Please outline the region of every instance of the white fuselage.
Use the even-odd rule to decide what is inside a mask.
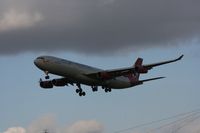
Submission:
[[[54,57],[50,56],[40,56],[42,57],[38,57],[34,62],[37,67],[44,71],[48,71],[49,73],[57,75],[68,78],[69,79],[75,83],[86,84],[84,85],[95,86],[105,86],[114,89],[121,89],[131,87],[133,86],[127,77],[123,76],[118,77],[113,79],[108,80],[104,80],[93,78],[86,76],[86,74],[91,73],[102,71],[102,69],[100,69],[93,67],[70,61]]]

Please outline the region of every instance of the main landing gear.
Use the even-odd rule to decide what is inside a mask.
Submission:
[[[76,93],[80,94],[78,95],[81,96],[85,96],[86,94],[82,89],[80,84],[77,84],[78,89],[76,89]]]
[[[98,86],[91,86],[93,92],[99,91],[98,90]]]
[[[106,92],[111,92],[113,90],[110,88],[105,88],[105,92],[108,93]]]
[[[110,88],[102,86],[102,89],[104,89],[106,93],[109,92],[111,92],[113,90]]]

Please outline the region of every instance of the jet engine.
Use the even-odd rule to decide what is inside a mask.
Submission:
[[[67,79],[66,78],[62,78],[60,79],[54,79],[52,80],[52,84],[55,86],[63,86],[68,85]]]
[[[40,87],[41,87],[45,89],[49,89],[53,88],[53,86],[52,81],[40,81]]]

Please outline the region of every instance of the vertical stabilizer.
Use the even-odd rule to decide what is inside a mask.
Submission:
[[[142,58],[138,58],[135,63],[134,66],[136,69],[142,67],[143,59]],[[134,77],[135,76],[138,81],[139,79],[140,73],[137,72],[139,71],[135,71],[134,73]]]
[[[141,67],[143,62],[143,59],[142,58],[138,58],[135,63],[134,66],[135,67]]]

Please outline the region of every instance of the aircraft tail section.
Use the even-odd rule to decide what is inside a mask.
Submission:
[[[142,58],[138,58],[135,63],[134,66],[135,67],[141,67],[143,62],[143,59]]]
[[[143,59],[142,58],[138,58],[135,63],[133,67],[138,68],[142,67]],[[133,74],[137,81],[139,81],[139,79],[140,73],[137,71],[136,70]]]

